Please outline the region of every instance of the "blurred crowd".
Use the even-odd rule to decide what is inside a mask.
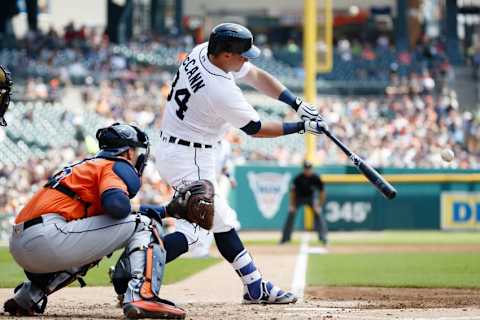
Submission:
[[[126,56],[125,52],[118,52],[118,47],[111,44],[106,36],[93,28],[81,27],[76,29],[72,23],[65,27],[64,35],[59,35],[53,28],[46,33],[36,32],[30,32],[23,38],[18,40],[13,47],[0,48],[0,64],[6,65],[15,76],[16,82],[16,100],[35,100],[54,101],[61,98],[62,90],[69,87],[78,85],[83,86],[104,87],[107,81],[111,87],[122,89],[137,80],[159,88],[167,84],[170,80],[172,70],[165,70],[165,64],[156,65],[139,59]],[[193,45],[190,37],[176,37],[146,36],[122,48],[128,48],[129,52],[155,52],[160,48],[182,48]],[[181,55],[170,60],[168,65],[173,66],[183,57]]]
[[[382,97],[373,96],[355,97],[321,96],[316,100],[320,113],[328,122],[332,132],[342,141],[371,164],[378,167],[419,168],[447,168],[480,169],[480,114],[460,110],[455,92],[447,90],[439,96],[428,92],[421,94],[408,94],[400,93],[398,88],[388,88],[389,93]],[[304,153],[291,151],[292,145],[298,144],[301,140],[284,141],[268,140],[269,148],[274,144],[273,150],[260,147],[247,153],[242,151],[250,138],[234,139],[233,149],[237,162],[242,163],[246,161],[273,161],[281,165],[300,164]],[[316,140],[317,145],[315,158],[319,164],[350,164],[350,160],[329,139],[319,136]],[[440,153],[445,148],[453,149],[456,158],[450,163],[441,160]],[[284,117],[284,121],[295,121],[297,115],[288,111]],[[418,83],[412,80],[412,85]]]
[[[390,83],[385,89],[384,95],[360,96],[319,96],[316,101],[321,113],[330,125],[333,132],[343,141],[374,166],[385,167],[413,168],[417,167],[428,168],[439,168],[443,167],[469,169],[480,169],[480,112],[464,111],[459,104],[456,94],[449,86],[451,73],[440,64],[437,69],[425,68],[420,72],[412,72],[407,76],[394,72],[390,73]],[[261,148],[241,154],[241,143],[234,149],[241,162],[252,160],[260,160],[275,161],[283,165],[301,162],[303,154],[292,152],[285,140],[278,143],[272,142],[276,148],[265,150]],[[321,164],[346,164],[350,162],[339,149],[327,139],[320,136],[317,140],[317,154],[315,158]],[[448,164],[441,160],[440,153],[445,148],[451,148],[456,155],[454,161]],[[296,114],[290,110],[280,114],[285,121],[296,121]]]
[[[351,98],[345,99],[331,98],[321,99],[320,104],[321,111],[338,137],[373,165],[382,167],[431,168],[437,168],[445,166],[459,168],[480,168],[480,119],[469,112],[462,112],[459,108],[456,97],[454,92],[446,92],[438,97],[428,93],[422,95],[394,94],[388,95],[384,98]],[[320,139],[318,154],[321,163],[333,163],[342,158],[347,162],[338,149],[327,144],[324,139]],[[440,157],[440,152],[446,148],[451,148],[456,155],[454,162],[447,165]]]
[[[124,82],[104,80],[98,87],[92,86],[86,86],[81,91],[82,102],[86,109],[109,119],[136,123],[142,127],[159,127],[161,119],[163,115],[163,111],[170,88],[167,79],[160,87],[156,84],[143,81]],[[170,78],[170,73],[165,77]]]

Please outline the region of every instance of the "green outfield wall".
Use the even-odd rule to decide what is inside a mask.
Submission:
[[[480,171],[467,170],[399,169],[378,169],[396,188],[399,195],[393,200],[386,200],[353,166],[326,166],[315,168],[315,171],[320,174],[326,185],[327,200],[322,210],[327,220],[330,230],[362,230],[411,229],[480,230]],[[287,215],[288,203],[288,192],[292,180],[302,169],[298,167],[290,167],[248,165],[236,167],[235,174],[239,186],[232,191],[231,199],[243,229],[280,229]],[[303,229],[303,210],[299,210],[295,228]]]

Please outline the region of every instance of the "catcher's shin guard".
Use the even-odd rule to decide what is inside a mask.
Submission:
[[[163,278],[164,269],[166,261],[166,252],[154,222],[151,222],[146,216],[141,216],[140,228],[135,233],[128,246],[111,272],[111,279],[117,293],[122,297],[123,307],[123,312],[127,318],[156,318],[183,319],[185,316],[185,311],[177,307],[171,302],[159,298],[159,293]]]
[[[146,299],[153,299],[159,293],[163,278],[164,268],[166,261],[166,252],[154,223],[145,227],[146,234],[139,235],[137,246],[132,248],[131,246],[127,247],[122,254],[114,267],[109,270],[109,275],[115,290],[119,296],[125,295],[129,287],[129,282],[133,280],[139,293],[139,297],[129,297],[126,301],[133,301],[141,298]]]
[[[150,300],[155,298],[159,298],[159,293],[163,277],[166,255],[164,248],[157,244],[153,243],[149,245],[146,251],[145,260],[145,271],[144,275],[143,282],[140,287],[140,296],[144,299]]]

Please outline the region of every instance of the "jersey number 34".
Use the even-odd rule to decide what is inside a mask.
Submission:
[[[185,111],[187,111],[188,108],[187,103],[191,95],[187,88],[184,88],[175,90],[175,87],[179,78],[179,72],[178,70],[173,81],[171,90],[168,96],[167,97],[167,101],[170,101],[174,95],[174,97],[175,101],[179,107],[180,108],[176,111],[176,115],[182,120],[184,119],[184,115]]]

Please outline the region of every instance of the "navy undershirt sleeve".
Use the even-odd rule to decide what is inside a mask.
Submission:
[[[261,122],[259,121],[250,121],[248,124],[241,128],[240,129],[249,135],[253,135],[259,132],[261,128]]]
[[[128,193],[129,198],[133,198],[139,190],[141,186],[141,182],[140,178],[132,165],[124,161],[116,161],[113,166],[113,170],[116,175],[124,182],[127,187]]]
[[[116,188],[112,188],[114,189],[109,189],[103,192],[101,197],[101,201],[104,212],[117,219],[124,219],[130,214],[131,210],[130,200],[128,196],[124,192],[123,190]]]
[[[299,122],[289,123],[283,123],[283,135],[286,135],[294,133],[303,132],[305,129],[305,125],[303,121]]]
[[[283,102],[287,104],[292,107],[295,111],[297,111],[299,106],[299,101],[298,103],[297,98],[290,90],[286,89],[279,95],[278,100]]]

